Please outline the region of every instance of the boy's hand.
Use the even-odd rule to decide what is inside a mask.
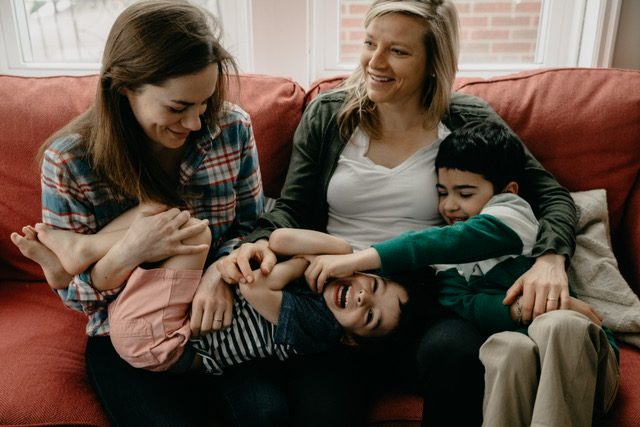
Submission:
[[[228,284],[223,281],[216,265],[221,260],[218,260],[205,271],[198,287],[191,306],[190,324],[192,336],[196,337],[215,331],[227,328],[231,325],[233,316],[233,298],[231,290]]]
[[[223,280],[228,283],[253,283],[254,277],[250,261],[253,260],[260,262],[260,269],[263,274],[269,274],[273,268],[277,261],[276,256],[269,247],[267,240],[260,240],[254,243],[244,243],[230,254],[216,263]]]
[[[351,276],[355,272],[359,270],[357,263],[357,253],[352,254],[340,255],[305,255],[304,258],[311,263],[305,270],[305,278],[311,289],[319,293],[323,291],[326,282],[333,278],[342,278]]]
[[[592,322],[599,326],[602,326],[603,318],[592,306],[585,302],[573,297],[569,297],[567,301],[567,309],[573,310],[582,314],[589,318]]]
[[[513,304],[518,296],[522,294],[522,320],[524,324],[528,324],[536,317],[548,311],[568,308],[569,300],[568,280],[564,265],[564,256],[548,253],[537,258],[535,263],[529,270],[519,277],[507,292],[502,304],[509,305]]]

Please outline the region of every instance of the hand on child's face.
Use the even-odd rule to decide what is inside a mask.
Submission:
[[[305,271],[305,278],[311,289],[317,292],[322,292],[326,283],[332,278],[344,278],[352,275],[355,271],[354,264],[351,260],[352,253],[343,255],[309,255],[304,257],[311,263]]]

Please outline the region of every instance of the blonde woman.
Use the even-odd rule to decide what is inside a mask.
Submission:
[[[293,154],[284,188],[274,210],[261,218],[258,227],[240,247],[218,265],[225,280],[252,282],[249,260],[259,261],[263,272],[269,272],[276,261],[266,242],[275,228],[294,227],[326,231],[347,240],[356,251],[406,232],[440,224],[434,160],[441,140],[453,130],[472,120],[492,119],[503,122],[483,100],[452,92],[458,58],[458,15],[451,0],[375,0],[368,11],[365,20],[366,35],[358,68],[337,90],[321,95],[307,108],[295,135]],[[364,408],[360,399],[372,387],[369,372],[386,372],[396,382],[406,378],[408,384],[425,396],[423,425],[480,425],[482,415],[483,369],[478,357],[479,349],[485,338],[472,324],[434,305],[424,308],[431,311],[432,319],[407,355],[395,350],[381,359],[372,357],[370,369],[356,368],[356,362],[343,355],[327,355],[324,360],[335,360],[334,365],[311,360],[305,366],[284,374],[301,378],[319,378],[317,387],[311,391],[299,390],[293,404],[306,409],[306,417],[297,424],[354,425],[363,422]],[[522,293],[523,320],[528,321],[539,314],[559,308],[569,296],[565,265],[574,248],[575,208],[568,192],[527,152],[526,171],[521,183],[522,194],[530,202],[540,221],[540,232],[532,255],[537,258],[533,267],[515,282],[505,301],[509,305]]]

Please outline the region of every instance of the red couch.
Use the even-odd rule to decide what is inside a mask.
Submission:
[[[39,268],[21,255],[9,240],[9,234],[40,219],[39,172],[33,156],[41,143],[50,133],[87,108],[94,95],[96,76],[37,78],[0,76],[0,295],[0,425],[109,425],[100,405],[87,381],[84,365],[84,316],[65,308],[44,282]],[[607,188],[613,245],[624,275],[637,294],[640,289],[640,72],[608,69],[556,69],[533,71],[489,80],[463,79],[456,82],[458,90],[485,98],[523,139],[540,161],[571,191]],[[234,88],[238,102],[252,115],[267,196],[276,197],[286,172],[292,134],[306,103],[320,90],[336,84],[335,78],[319,82],[306,92],[292,80],[277,77],[245,75],[240,77],[241,92]],[[640,426],[640,350],[621,345],[621,385],[617,402],[603,425],[621,427]],[[370,414],[370,425],[419,425],[422,403],[420,398],[400,390],[387,390],[376,400]]]

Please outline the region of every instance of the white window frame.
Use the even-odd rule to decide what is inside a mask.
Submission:
[[[349,73],[355,66],[339,62],[338,29],[340,12],[338,0],[221,0],[220,8],[225,17],[225,44],[238,60],[241,71],[275,75],[288,76],[305,87],[316,79]],[[553,67],[607,67],[611,64],[622,0],[545,0],[540,29],[540,41],[534,62],[514,64],[461,64],[459,76],[492,76],[534,68]],[[77,74],[95,73],[99,68],[98,64],[42,64],[26,63],[21,60],[19,42],[16,38],[14,9],[13,3],[21,0],[0,0],[0,73],[27,75]]]
[[[26,19],[21,0],[0,0],[0,74],[7,74],[29,76],[77,75],[96,74],[100,68],[100,62],[44,62],[24,61],[22,53],[23,49],[22,40],[28,40],[28,36],[24,34],[20,35],[19,31],[27,32]],[[225,20],[223,41],[224,45],[236,58],[241,72],[249,72],[254,69],[253,62],[251,12],[251,0],[219,0],[219,11]]]
[[[622,0],[544,0],[538,48],[534,62],[506,64],[461,64],[458,75],[487,77],[536,68],[557,67],[609,67],[611,64]],[[323,30],[311,32],[311,79],[347,73],[354,67],[339,61],[339,48],[337,42],[340,9],[339,0],[307,0],[311,2],[312,28]]]

